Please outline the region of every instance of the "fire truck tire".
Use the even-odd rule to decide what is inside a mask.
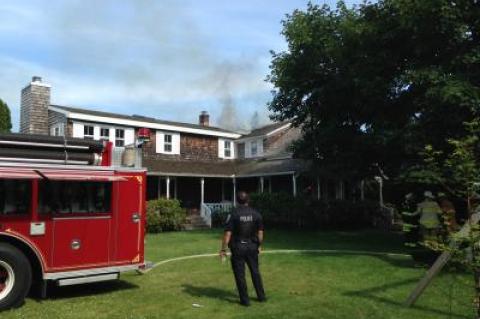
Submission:
[[[32,269],[29,261],[25,255],[20,250],[13,246],[5,243],[0,243],[0,310],[3,310],[20,306],[23,302],[30,289],[32,281]]]

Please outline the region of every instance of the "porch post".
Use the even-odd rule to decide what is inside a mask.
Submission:
[[[201,185],[201,207],[203,207],[204,201],[204,184],[205,182],[203,176],[200,181]]]
[[[171,177],[167,176],[166,181],[166,198],[169,199],[170,199],[170,178]]]
[[[260,192],[263,193],[264,193],[264,177],[262,177],[264,176],[260,177]]]
[[[233,206],[236,207],[236,180],[234,176],[232,180],[233,184]]]
[[[296,177],[295,174],[292,174],[292,178],[293,192],[293,196],[296,197],[297,193]]]
[[[320,179],[318,176],[316,180],[317,186],[317,200],[320,200],[321,196],[321,192]]]

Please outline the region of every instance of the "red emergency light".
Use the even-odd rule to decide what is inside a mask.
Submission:
[[[138,131],[138,140],[142,141],[147,142],[150,140],[150,129],[148,128],[140,128]]]

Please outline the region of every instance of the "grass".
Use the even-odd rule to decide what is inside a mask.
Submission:
[[[425,270],[416,266],[408,256],[377,256],[338,254],[263,254],[261,258],[261,268],[269,301],[263,304],[252,302],[250,309],[238,306],[232,273],[228,264],[222,264],[218,258],[210,257],[172,262],[158,267],[145,275],[124,274],[121,281],[72,287],[55,288],[48,300],[27,299],[24,307],[2,313],[2,319],[19,318],[255,318],[447,318],[472,318],[470,276],[444,272],[431,285],[413,308],[404,308],[403,303]],[[403,253],[404,249],[399,235],[367,231],[363,232],[314,232],[272,231],[267,233],[265,249],[326,249],[359,250]],[[147,236],[147,258],[153,262],[179,256],[218,252],[221,230],[169,233]],[[195,307],[191,305],[198,304],[202,307]]]

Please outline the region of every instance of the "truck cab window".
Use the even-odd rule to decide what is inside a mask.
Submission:
[[[42,181],[39,185],[39,206],[38,204],[39,213],[45,214],[49,213],[60,214],[103,213],[111,213],[111,200],[112,184],[108,182],[90,182],[68,181]]]
[[[0,215],[23,215],[28,214],[30,209],[31,187],[31,180],[0,179]]]

